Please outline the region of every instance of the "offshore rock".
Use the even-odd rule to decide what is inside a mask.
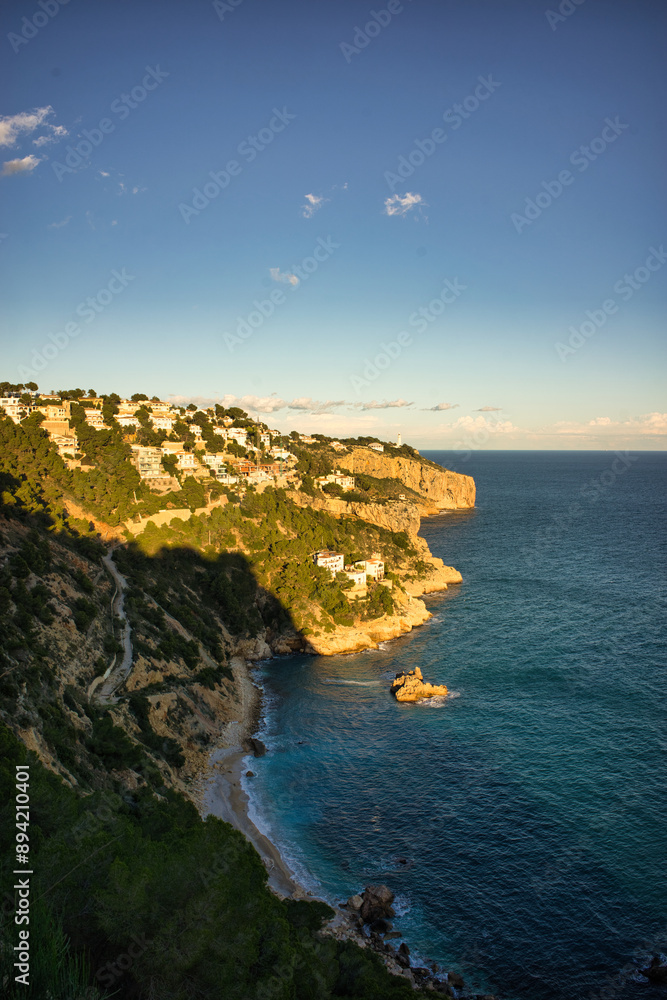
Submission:
[[[446,685],[434,685],[423,681],[421,670],[418,666],[414,671],[398,674],[392,683],[391,690],[399,702],[415,702],[422,699],[437,696],[446,696],[448,692]]]
[[[364,923],[371,924],[380,919],[384,920],[396,916],[392,906],[394,895],[386,885],[371,885],[366,887],[362,895],[363,900],[360,912],[361,917]]]

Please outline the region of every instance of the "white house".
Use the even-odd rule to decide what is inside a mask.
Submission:
[[[86,423],[95,429],[106,429],[107,426],[104,421],[101,411],[96,408],[84,408]]]
[[[377,442],[372,442],[367,446],[371,449],[381,454],[384,450],[384,446]]]
[[[372,559],[370,560],[364,560],[355,564],[355,568],[363,569],[366,576],[370,576],[377,581],[384,579],[384,562],[377,559]]]
[[[240,445],[244,447],[248,445],[247,434],[247,430],[244,428],[230,428],[227,433],[227,440],[231,439],[235,441]]]
[[[73,431],[71,435],[50,434],[49,436],[52,442],[56,445],[58,452],[61,457],[68,455],[73,457],[78,448],[78,440],[76,435]]]
[[[132,415],[126,414],[118,414],[115,418],[118,423],[121,427],[127,427],[132,426],[137,427],[139,426],[139,422],[138,418]]]
[[[174,419],[168,416],[165,416],[152,414],[150,417],[151,422],[154,430],[158,431],[159,430],[170,432],[173,430],[174,423]]]
[[[350,490],[354,489],[355,481],[353,477],[345,475],[341,473],[335,473],[325,476],[317,477],[315,481],[320,488],[329,483],[334,483],[338,485],[344,490]]]
[[[313,560],[316,565],[321,566],[329,570],[333,578],[339,572],[344,571],[344,554],[335,552],[330,550],[321,550],[313,554]]]
[[[366,587],[366,572],[362,569],[357,569],[352,566],[345,566],[344,571],[346,575],[353,583],[355,587]]]
[[[0,399],[0,406],[8,417],[17,425],[23,417],[27,415],[32,411],[33,407],[23,405],[18,397],[5,397]]]
[[[194,453],[182,451],[176,454],[178,466],[177,464],[178,470],[187,471],[196,469],[198,464]]]

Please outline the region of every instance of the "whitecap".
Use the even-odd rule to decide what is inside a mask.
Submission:
[[[415,704],[422,706],[432,708],[439,708],[444,707],[448,700],[452,700],[460,697],[460,692],[452,691],[444,696],[440,695],[418,700]]]
[[[321,682],[325,684],[353,686],[374,687],[379,685],[379,681],[360,681],[348,679],[332,678],[324,678]]]

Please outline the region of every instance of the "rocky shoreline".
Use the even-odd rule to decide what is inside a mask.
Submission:
[[[300,652],[316,655],[348,654],[378,648],[379,644],[406,634],[432,617],[420,596],[442,591],[462,580],[461,573],[431,555],[425,542],[414,535],[432,569],[426,579],[408,582],[395,614],[348,627],[338,625],[333,632],[308,637],[305,643],[297,641],[297,637],[261,635],[238,642],[233,663],[235,677],[241,681],[242,691],[239,718],[227,724],[224,733],[187,791],[203,817],[215,815],[234,826],[254,845],[267,869],[269,887],[281,898],[304,899],[317,898],[300,883],[274,843],[253,823],[249,815],[249,800],[241,779],[252,775],[246,762],[249,755],[262,756],[267,750],[259,738],[262,720],[262,692],[252,679],[250,667],[259,661]],[[403,937],[393,924],[393,894],[387,886],[367,886],[362,893],[334,906],[334,916],[322,930],[322,935],[351,941],[378,954],[390,972],[409,981],[415,990],[455,997],[477,997],[481,1000],[496,1000],[490,995],[477,995],[468,991],[461,976],[453,971],[446,972],[432,962],[425,967],[412,965],[408,946],[403,940],[397,947],[393,942]],[[419,676],[405,675],[404,700],[418,700],[413,695],[418,688],[428,690],[425,696],[446,693],[447,689],[423,684],[420,671]]]

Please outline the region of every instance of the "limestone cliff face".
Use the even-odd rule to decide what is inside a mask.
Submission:
[[[308,636],[306,652],[322,655],[332,655],[357,652],[378,647],[379,643],[395,638],[410,631],[430,618],[431,614],[421,600],[411,599],[398,608],[396,614],[361,623],[352,627],[339,626],[331,633],[322,632],[318,635]]]
[[[475,504],[475,484],[472,477],[453,472],[420,462],[416,459],[379,454],[367,448],[353,448],[351,452],[340,456],[337,463],[342,468],[354,473],[366,474],[378,478],[397,478],[409,488],[421,494],[429,500],[437,510],[451,510],[472,508]]]
[[[295,490],[289,494],[289,498],[301,506],[325,511],[336,517],[355,517],[394,532],[406,531],[410,535],[417,535],[420,527],[420,508],[412,502],[393,502],[388,504],[366,503],[349,503],[344,500],[325,496],[311,497]]]

